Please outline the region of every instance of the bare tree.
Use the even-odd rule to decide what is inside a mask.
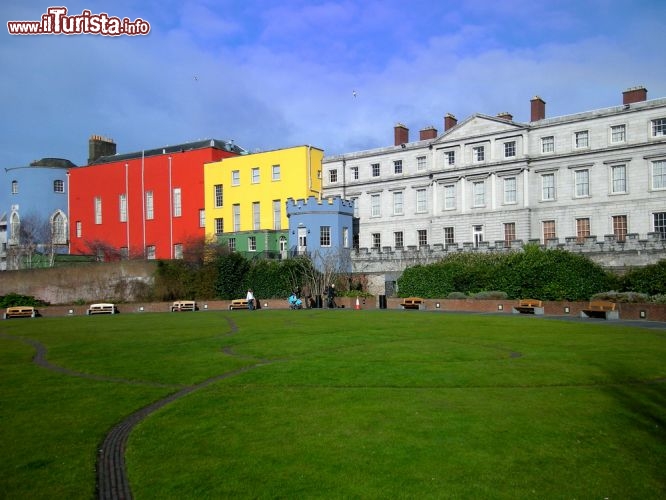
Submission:
[[[328,251],[322,251],[318,249],[299,256],[294,259],[297,263],[291,274],[290,280],[294,289],[303,288],[305,285],[309,290],[312,297],[319,302],[329,286],[340,281],[340,278],[345,277],[345,283],[349,282],[349,278],[351,271],[351,255],[349,249],[340,249]]]
[[[8,267],[13,269],[32,268],[36,266],[40,260],[35,258],[38,255],[45,255],[51,247],[51,230],[49,220],[39,216],[38,214],[32,213],[20,218],[19,226],[12,226],[11,231],[8,248]],[[49,262],[54,260],[50,257]]]

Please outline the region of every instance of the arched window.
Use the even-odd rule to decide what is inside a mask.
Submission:
[[[13,180],[11,184],[11,194],[18,194],[18,182],[17,180]]]
[[[15,245],[19,243],[20,239],[20,220],[19,216],[17,212],[12,212],[10,216],[10,226],[9,243]]]
[[[67,244],[67,221],[65,216],[62,211],[58,210],[52,215],[50,223],[51,227],[51,231],[52,241],[53,244]]]

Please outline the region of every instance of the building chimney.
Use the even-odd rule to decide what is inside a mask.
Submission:
[[[420,139],[421,141],[425,140],[434,139],[437,137],[437,129],[431,125],[420,130]]]
[[[545,102],[540,96],[536,96],[531,99],[531,122],[537,121],[541,120],[545,118]]]
[[[634,103],[646,101],[647,99],[647,89],[642,86],[636,86],[628,89],[623,92],[623,104],[626,105]]]
[[[447,131],[457,125],[457,118],[453,115],[449,113],[448,112],[444,118],[444,130]]]
[[[512,121],[514,116],[507,112],[501,112],[497,114],[497,117],[503,120],[510,121]]]
[[[112,139],[106,138],[99,135],[91,135],[89,139],[89,153],[88,164],[90,165],[99,158],[105,156],[116,155],[116,144]]]
[[[404,124],[398,123],[394,126],[394,145],[396,146],[410,142],[409,141],[409,130]]]

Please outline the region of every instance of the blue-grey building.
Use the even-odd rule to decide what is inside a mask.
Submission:
[[[341,272],[351,272],[351,260],[350,256],[354,243],[354,207],[352,201],[343,199],[339,196],[326,199],[321,201],[312,196],[306,200],[289,198],[286,203],[286,212],[289,219],[289,237],[288,241],[290,252],[295,255],[307,254],[312,258],[313,262],[319,269],[326,268],[330,271]]]
[[[41,267],[53,262],[54,255],[68,252],[68,186],[67,173],[70,168],[76,167],[70,160],[56,158],[45,158],[21,167],[11,167],[0,170],[0,270],[8,270],[26,267]]]

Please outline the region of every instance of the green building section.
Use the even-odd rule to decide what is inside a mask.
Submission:
[[[227,246],[232,251],[238,252],[249,259],[257,258],[278,259],[288,258],[288,230],[259,230],[257,231],[243,231],[231,233],[225,233],[217,235],[217,240],[219,244]]]

